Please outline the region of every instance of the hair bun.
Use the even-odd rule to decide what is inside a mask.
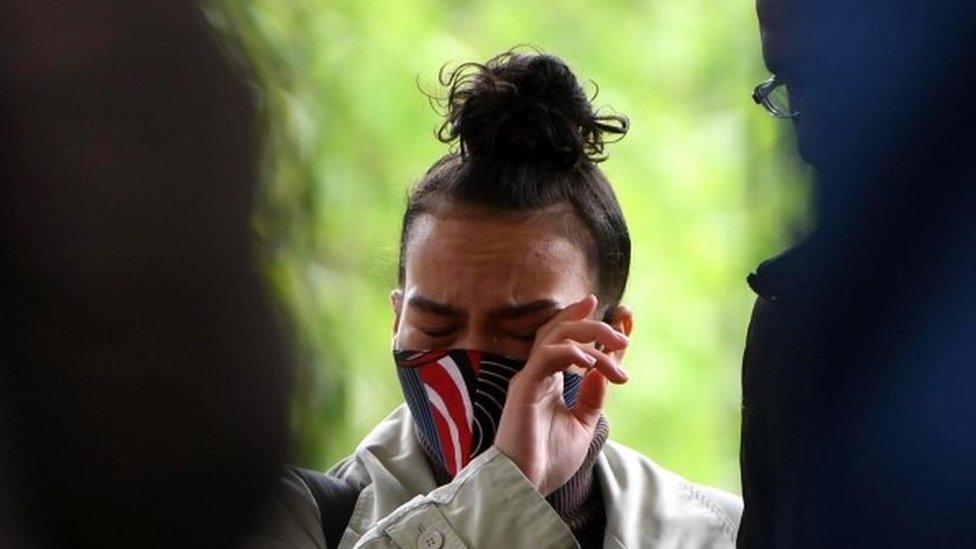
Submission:
[[[440,81],[447,89],[447,95],[441,99],[446,111],[446,120],[437,135],[442,142],[460,141],[462,155],[503,158],[522,161],[549,162],[561,168],[571,168],[584,161],[597,162],[604,160],[604,133],[623,137],[629,126],[628,119],[621,115],[598,116],[573,72],[561,59],[545,53],[526,54],[510,51],[493,58],[484,64],[466,62],[449,72],[441,71]]]

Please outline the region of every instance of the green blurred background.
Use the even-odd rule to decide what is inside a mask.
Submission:
[[[738,492],[739,371],[753,295],[744,279],[759,261],[785,247],[808,225],[808,177],[793,154],[789,123],[772,120],[749,99],[752,87],[764,78],[753,3],[706,0],[602,1],[568,0],[535,5],[519,0],[466,1],[416,0],[213,0],[206,11],[233,53],[246,66],[259,93],[265,174],[255,222],[266,273],[280,301],[299,364],[292,410],[295,462],[323,469],[350,452],[365,433],[402,401],[390,354],[392,319],[388,296],[395,282],[398,230],[407,190],[447,148],[432,137],[440,120],[417,86],[436,92],[437,73],[442,64],[484,59],[518,44],[530,43],[564,58],[582,80],[594,80],[601,90],[595,103],[629,115],[633,129],[624,140],[609,147],[610,159],[602,165],[617,192],[631,229],[634,246],[631,279],[624,301],[636,311],[636,327],[626,364],[632,381],[610,392],[608,410],[612,437],[688,478]]]

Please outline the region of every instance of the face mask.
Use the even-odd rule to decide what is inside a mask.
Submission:
[[[490,447],[493,443],[506,398],[509,382],[514,375],[524,367],[526,362],[476,350],[451,349],[424,351],[394,351],[398,376],[422,444],[427,452],[453,477],[475,457]],[[582,376],[564,372],[564,401],[571,407],[578,397]]]

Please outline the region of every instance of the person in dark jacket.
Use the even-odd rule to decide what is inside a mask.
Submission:
[[[976,8],[971,2],[894,0],[851,3],[777,0],[757,0],[764,57],[773,77],[755,89],[753,98],[776,117],[793,119],[800,155],[816,169],[816,229],[798,245],[759,266],[747,281],[758,294],[744,355],[741,466],[745,509],[738,536],[739,547],[874,547],[963,546],[976,540],[976,411],[970,391],[976,382],[976,291],[976,221],[973,191],[974,111],[976,53]]]

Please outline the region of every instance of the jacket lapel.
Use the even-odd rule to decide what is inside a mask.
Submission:
[[[373,483],[362,490],[348,527],[359,533],[367,531],[371,526],[416,496],[428,493],[438,487],[429,464],[415,434],[413,424],[406,406],[401,405],[366,436],[355,452],[356,458],[367,471]]]

